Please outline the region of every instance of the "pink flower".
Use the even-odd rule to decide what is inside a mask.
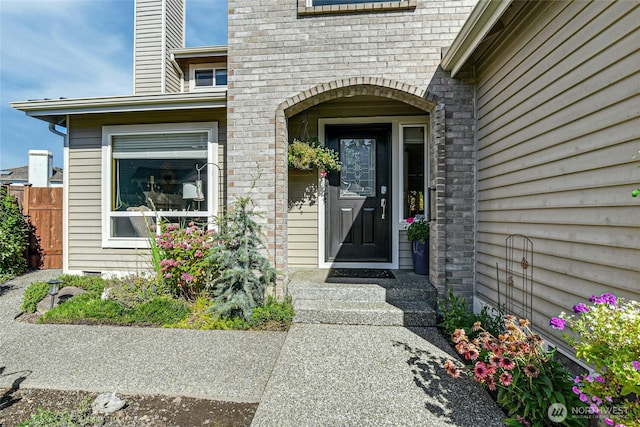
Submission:
[[[183,280],[187,282],[192,282],[194,280],[194,276],[191,275],[187,273],[182,273],[181,277],[182,279]]]
[[[204,256],[203,255],[202,251],[198,249],[194,254],[194,255],[196,258],[200,258]]]
[[[511,385],[512,380],[512,376],[511,374],[507,372],[503,372],[502,374],[501,372],[499,379],[502,385],[507,386]]]
[[[166,273],[168,274],[164,274],[166,275],[164,276],[166,279],[170,279],[171,278],[171,274],[170,273]]]
[[[477,362],[474,369],[474,372],[477,378],[485,378],[487,374],[486,364],[483,362]]]
[[[470,350],[465,353],[465,358],[468,360],[474,360],[478,358],[479,354],[479,353],[475,348],[471,348]]]
[[[486,383],[489,390],[494,391],[496,390],[496,385],[495,378],[491,376],[490,376],[486,378]]]
[[[406,220],[407,223],[410,224],[414,222],[414,217],[408,217]]]
[[[323,170],[324,171],[320,171],[320,175],[323,179],[324,178],[326,177],[328,173],[327,172]]]
[[[499,363],[499,365],[500,367],[506,370],[511,370],[515,368],[515,362],[512,360],[506,357],[502,357]]]

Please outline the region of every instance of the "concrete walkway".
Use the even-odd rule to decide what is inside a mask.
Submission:
[[[65,325],[32,325],[14,321],[24,289],[31,281],[46,280],[57,275],[57,271],[40,271],[0,285],[0,387],[46,388],[102,392],[117,389],[122,393],[156,393],[245,402],[260,402],[253,426],[381,426],[501,426],[502,412],[482,389],[468,379],[451,379],[440,366],[452,350],[434,328],[408,329],[401,327],[295,324],[288,332],[189,331],[183,330]]]

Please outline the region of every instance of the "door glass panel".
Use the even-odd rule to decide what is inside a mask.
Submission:
[[[376,182],[376,166],[375,162],[376,154],[376,139],[340,139],[340,157],[342,164],[340,175],[340,197],[362,197],[375,196]]]

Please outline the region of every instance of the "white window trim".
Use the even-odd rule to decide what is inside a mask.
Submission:
[[[402,158],[400,148],[401,141],[400,134],[402,126],[425,126],[426,144],[427,155],[425,159],[427,166],[425,173],[426,186],[428,182],[428,172],[429,158],[428,154],[429,134],[429,117],[425,112],[425,116],[388,116],[318,119],[318,137],[322,144],[325,140],[325,126],[333,124],[352,124],[391,123],[392,153],[391,180],[392,189],[395,194],[391,200],[392,205],[390,209],[394,214],[394,220],[392,226],[392,250],[391,262],[383,263],[330,262],[324,260],[326,242],[325,237],[325,201],[323,197],[318,197],[318,268],[384,268],[395,269],[399,268],[399,257],[400,253],[399,242],[400,230],[406,229],[407,224],[402,212],[402,193],[401,180]],[[325,180],[320,178],[319,187],[319,194],[325,194]],[[429,187],[425,186],[425,194]]]
[[[226,88],[228,85],[215,85],[215,70],[223,70],[227,71],[227,63],[205,63],[203,64],[194,64],[190,65],[189,70],[189,87],[190,91],[207,91],[216,88]],[[196,82],[195,75],[196,70],[204,70],[211,69],[213,70],[213,86],[196,86]]]
[[[125,125],[103,126],[102,131],[102,172],[101,181],[102,203],[102,248],[149,248],[149,238],[111,237],[110,222],[111,217],[126,216],[156,216],[155,212],[140,213],[124,212],[111,212],[112,188],[111,184],[112,170],[112,147],[111,140],[114,135],[153,134],[161,133],[208,132],[207,160],[208,164],[202,173],[206,173],[207,179],[207,207],[206,212],[183,212],[163,211],[157,212],[158,216],[178,217],[197,216],[208,217],[210,228],[212,224],[212,218],[218,214],[218,194],[220,170],[218,165],[218,122],[191,122],[189,123],[176,123],[133,125]]]
[[[424,123],[416,123],[414,124],[405,123],[400,124],[399,143],[399,154],[398,158],[399,180],[397,199],[398,210],[397,211],[399,222],[403,227],[407,227],[407,222],[404,216],[404,202],[403,198],[404,178],[404,129],[408,127],[422,127],[424,130],[424,139],[423,143],[425,164],[424,177],[424,188],[423,201],[425,209],[425,219],[429,221],[429,194],[430,196],[429,187],[429,163],[429,156],[428,143],[429,141],[428,124]]]

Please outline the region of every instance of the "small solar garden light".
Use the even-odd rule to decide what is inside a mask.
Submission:
[[[57,295],[59,290],[59,285],[63,282],[60,280],[50,280],[47,282],[49,285],[49,294],[51,297],[51,301],[50,308],[53,308],[54,305],[55,295]]]

